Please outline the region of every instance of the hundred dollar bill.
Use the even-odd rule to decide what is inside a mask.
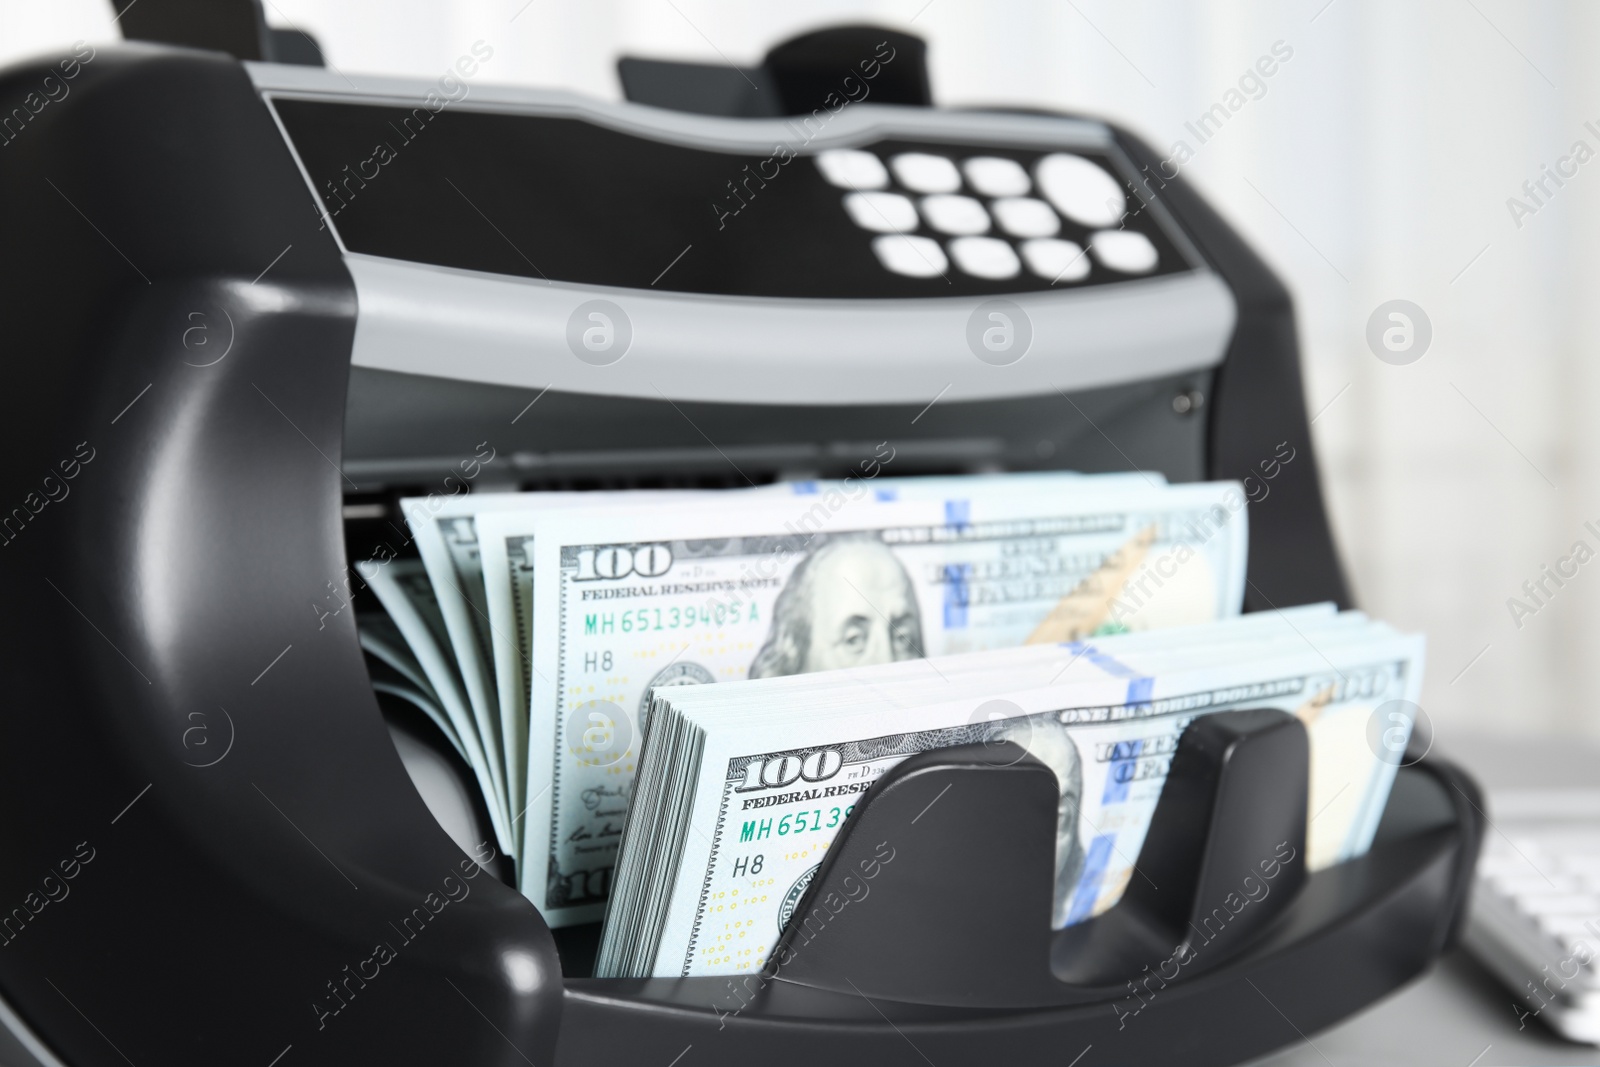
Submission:
[[[723,500],[750,490],[695,490],[510,493],[408,500],[403,503],[426,564],[470,694],[485,706],[477,714],[497,720],[505,766],[505,784],[515,832],[527,802],[528,713],[532,679],[532,550],[535,522],[553,510],[650,507],[685,504],[692,500]],[[1087,475],[1070,471],[992,475],[873,478],[882,465],[873,460],[856,479],[788,482],[759,487],[754,491],[769,497],[795,497],[829,507],[836,498],[890,502],[905,499],[948,499],[974,493],[989,495],[1038,495],[1087,479],[1099,487],[1119,486],[1156,487],[1166,484],[1161,474],[1140,472]],[[662,676],[658,686],[703,681],[690,669]]]
[[[1368,849],[1396,770],[1368,745],[1367,730],[1374,711],[1387,701],[1416,699],[1422,671],[1422,640],[1370,624],[1310,631],[1315,647],[1241,643],[1213,646],[1200,666],[1184,653],[1122,651],[1115,636],[1099,643],[1098,657],[1082,657],[1061,685],[1004,693],[1014,663],[993,674],[990,692],[958,699],[912,708],[892,707],[860,687],[810,694],[791,688],[787,697],[767,683],[721,687],[722,693],[669,690],[656,702],[662,734],[655,734],[631,821],[614,899],[601,947],[599,975],[680,976],[739,973],[760,968],[821,862],[822,856],[871,784],[907,755],[949,745],[1012,739],[1055,770],[1062,790],[1057,851],[1055,926],[1070,925],[1102,913],[1118,901],[1130,879],[1181,732],[1197,716],[1240,707],[1277,707],[1299,714],[1308,726],[1312,756],[1308,864],[1315,870]],[[1012,712],[996,719],[977,713],[998,697]]]
[[[493,517],[526,517],[572,507],[637,507],[670,499],[718,495],[717,491],[664,490],[660,491],[487,493],[404,499],[401,504],[434,590],[440,614],[479,733],[493,740],[485,744],[486,757],[498,771],[494,785],[510,815],[516,855],[522,845],[520,822],[527,804],[528,677],[531,673],[531,629],[513,607],[526,597],[519,589],[531,586],[531,575],[521,576],[522,586],[515,586],[509,557],[499,536],[491,539],[486,559],[479,528]],[[761,487],[772,492],[782,487]]]
[[[651,512],[562,512],[534,518],[530,574],[534,576],[528,815],[524,822],[524,889],[554,925],[597,918],[607,897],[650,693],[666,686],[772,677],[1020,645],[1111,556],[1135,540],[1153,565],[1141,590],[1117,582],[1098,591],[1109,605],[1098,616],[1112,628],[1140,629],[1237,615],[1242,598],[1246,536],[1242,494],[1234,483],[1096,485],[1082,479],[1043,492],[986,494],[968,483],[964,494],[913,500],[844,502],[835,509],[807,501],[747,498],[735,508],[702,503]]]
[[[510,515],[568,507],[634,507],[664,498],[728,497],[728,492],[625,492],[609,493],[493,493],[406,499],[401,505],[413,531],[432,590],[430,597],[420,588],[413,564],[404,564],[405,581],[384,583],[391,600],[415,592],[407,632],[422,639],[445,658],[433,671],[450,675],[450,699],[441,699],[426,686],[402,694],[429,712],[452,743],[487,780],[482,783],[491,811],[506,812],[513,846],[521,843],[516,821],[526,806],[528,676],[530,669],[531,628],[515,619],[509,604],[526,599],[532,582],[503,589],[500,582],[485,583],[476,525],[482,516],[503,512]],[[1164,482],[1159,474],[1137,472],[1086,476],[1073,472],[914,478],[874,478],[893,457],[884,444],[858,474],[842,480],[787,483],[759,488],[762,494],[811,498],[812,507],[832,507],[836,498],[861,496],[868,489],[872,500],[891,501],[908,497],[946,497],[963,493],[1038,494],[1084,478],[1100,486],[1123,484],[1156,487]],[[464,701],[471,718],[459,731],[452,725],[458,714],[444,712]],[[394,655],[378,657],[395,667]]]
[[[443,709],[442,703],[398,628],[386,613],[372,612],[357,616],[359,642],[368,659],[368,667],[375,691],[389,693],[407,700],[422,710],[437,727],[465,762],[470,759],[454,725]]]
[[[403,499],[401,506],[428,574],[474,720],[485,741],[486,758],[499,770],[496,782],[515,825],[526,804],[527,683],[531,630],[516,620],[502,594],[507,594],[504,553],[485,563],[478,528],[487,516],[537,514],[570,507],[620,506],[635,507],[665,499],[717,495],[717,491],[629,491],[621,492],[580,492],[480,493]],[[486,581],[485,566],[496,572]],[[520,848],[520,832],[514,824],[514,833]]]
[[[366,579],[388,616],[393,620],[452,726],[482,792],[497,839],[505,852],[514,854],[509,816],[504,795],[468,705],[459,672],[449,653],[449,640],[430,580],[418,560],[372,561]]]
[[[443,735],[464,762],[468,762],[468,755],[447,715],[431,693],[415,685],[381,658],[369,655],[366,661],[374,692],[401,700],[422,712]]]
[[[480,732],[493,738],[485,753],[500,769],[496,788],[502,791],[520,849],[520,819],[527,802],[527,677],[530,673],[531,630],[512,610],[519,594],[510,586],[509,559],[499,538],[493,538],[486,559],[479,528],[490,517],[526,517],[572,507],[633,507],[694,496],[714,497],[724,491],[629,491],[621,492],[574,492],[484,493],[404,499],[401,506],[430,579],[467,698]],[[762,491],[783,491],[774,485]]]
[[[913,660],[838,673],[766,679],[759,683],[762,722],[775,721],[798,702],[809,717],[843,708],[853,717],[868,711],[862,700],[874,699],[882,710],[916,708],[966,695],[978,706],[969,723],[1020,715],[1022,710],[995,696],[995,688],[1029,689],[1071,681],[1112,679],[1109,699],[1122,699],[1131,671],[1108,654],[1137,655],[1141,669],[1162,671],[1208,666],[1244,655],[1261,658],[1302,654],[1357,632],[1362,636],[1389,635],[1389,629],[1353,611],[1335,615],[1333,605],[1322,603],[1211,623],[1054,646],[1019,648],[941,659],[936,676]],[[639,918],[641,879],[652,881],[657,891],[673,879],[659,870],[673,847],[641,844],[657,842],[662,812],[673,806],[658,799],[670,780],[685,770],[662,756],[680,750],[678,705],[692,704],[698,722],[729,708],[740,721],[751,701],[741,685],[658,693],[654,706],[668,708],[665,725],[654,725],[625,832],[602,953],[605,974],[642,974],[650,960],[619,963],[604,953],[638,951],[638,945],[655,942],[617,934],[617,928]],[[1057,771],[1062,790],[1061,823],[1065,827],[1083,787],[1075,759],[1062,757],[1058,734],[1042,730],[1036,737],[1012,723],[1004,738],[1020,742]],[[1319,788],[1317,769],[1325,744],[1313,752],[1311,800],[1315,810],[1349,792],[1334,785]],[[1059,852],[1064,866],[1070,866],[1070,843],[1064,834]],[[719,898],[726,909],[738,902],[726,896]],[[649,863],[639,863],[640,851],[653,857]],[[1058,888],[1072,883],[1061,877]]]
[[[434,591],[444,629],[478,733],[484,738],[485,758],[494,769],[493,787],[513,817],[525,803],[525,755],[522,742],[525,732],[514,728],[526,718],[524,706],[502,708],[493,668],[496,658],[509,652],[513,660],[518,656],[513,639],[504,628],[496,629],[491,620],[476,524],[480,515],[564,505],[585,495],[578,493],[475,493],[403,499],[401,506]],[[512,834],[520,847],[520,833]]]
[[[500,517],[525,525],[531,516],[574,507],[639,507],[696,497],[714,498],[728,491],[660,490],[614,492],[568,492],[484,493],[404,499],[401,504],[431,582],[470,705],[480,730],[494,736],[506,803],[515,818],[526,804],[527,677],[530,672],[531,629],[511,610],[516,598],[501,537],[492,538],[486,558],[480,529],[487,520]],[[760,491],[786,491],[780,486],[766,486]]]

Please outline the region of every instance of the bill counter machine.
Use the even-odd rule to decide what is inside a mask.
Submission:
[[[738,980],[589,978],[593,930],[548,931],[537,906],[488,874],[374,978],[351,981],[351,968],[469,857],[441,827],[450,800],[400,757],[365,671],[352,615],[327,600],[378,538],[399,535],[398,496],[502,488],[744,485],[783,478],[860,476],[874,458],[893,475],[1052,468],[1159,471],[1170,479],[1253,478],[1248,608],[1347,599],[1323,509],[1303,406],[1292,307],[1281,283],[1159,154],[1120,128],[1079,116],[931,107],[919,40],[860,26],[799,37],[750,70],[624,60],[628,104],[497,86],[493,43],[478,44],[436,82],[375,78],[257,60],[316,54],[249,13],[242,30],[148,0],[124,8],[126,33],[232,52],[134,42],[21,64],[0,75],[0,313],[8,367],[0,430],[0,576],[8,698],[0,726],[0,1060],[79,1066],[122,1063],[889,1064],[1236,1062],[1299,1040],[1417,976],[1453,939],[1480,832],[1470,781],[1434,761],[1403,767],[1370,855],[1287,881],[1253,928],[1159,988],[1148,983],[1198,901],[1259,843],[1304,833],[1304,747],[1280,721],[1242,714],[1182,742],[1151,834],[1164,888],[1058,934],[1047,923],[1055,784],[1041,765],[960,749],[914,757],[876,787],[830,853],[847,859],[872,827],[899,826],[902,858],[798,967]],[[954,783],[936,826],[911,815]]]

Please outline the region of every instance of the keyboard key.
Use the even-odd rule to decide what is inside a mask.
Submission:
[[[1016,237],[1029,238],[1053,237],[1060,229],[1060,219],[1050,205],[1039,199],[1026,197],[1012,197],[995,200],[990,207],[1002,230]]]
[[[1041,190],[1049,201],[1067,217],[1085,226],[1098,227],[1113,225],[1123,216],[1127,206],[1126,192],[1120,183],[1098,165],[1079,156],[1063,153],[1055,153],[1040,160],[1035,173]]]
[[[1527,894],[1514,899],[1520,911],[1538,918],[1548,916],[1589,917],[1600,915],[1600,896],[1582,893],[1549,893],[1545,894]]]
[[[1098,260],[1107,267],[1125,273],[1146,273],[1156,266],[1158,259],[1157,250],[1147,237],[1135,231],[1121,230],[1103,230],[1092,234],[1091,246]]]
[[[1537,926],[1543,931],[1560,939],[1588,937],[1592,942],[1590,950],[1600,957],[1600,914],[1581,916],[1556,915],[1540,916]]]
[[[943,250],[936,241],[924,236],[895,234],[874,238],[873,247],[884,267],[894,273],[912,277],[931,277],[943,275],[948,266],[948,260]]]
[[[861,190],[882,189],[888,184],[889,175],[881,160],[870,152],[852,149],[834,149],[820,152],[816,158],[817,165],[826,180],[837,187]]]
[[[1477,871],[1480,878],[1511,877],[1525,875],[1537,875],[1537,869],[1522,857],[1508,851],[1498,854],[1487,854],[1480,858]]]
[[[1558,830],[1545,832],[1530,838],[1535,847],[1567,854],[1593,854],[1600,853],[1600,833],[1583,828],[1574,827]],[[1513,838],[1517,843],[1521,847],[1521,838]]]
[[[1024,241],[1021,246],[1022,254],[1030,270],[1053,283],[1079,281],[1090,273],[1089,257],[1083,248],[1074,242],[1052,238],[1040,238]]]
[[[876,232],[899,233],[915,231],[919,225],[916,209],[909,199],[899,194],[886,192],[853,192],[844,196],[844,205],[852,220],[861,228]]]
[[[922,213],[931,228],[947,234],[968,235],[981,234],[990,230],[990,219],[988,213],[978,200],[964,195],[937,194],[925,197],[921,201]]]
[[[1512,874],[1497,876],[1489,876],[1486,880],[1491,887],[1502,894],[1517,899],[1533,895],[1569,894],[1581,892],[1583,888],[1579,880],[1567,875],[1544,876],[1536,872],[1519,871]]]
[[[989,237],[968,236],[955,239],[950,244],[950,251],[959,267],[967,273],[979,277],[991,279],[1001,279],[1013,277],[1019,272],[1021,266],[1016,254],[1008,243],[1000,239]]]
[[[1031,189],[1031,182],[1025,169],[1013,160],[995,157],[974,157],[965,161],[963,167],[968,183],[978,192],[991,197],[1015,197],[1025,195]]]
[[[922,193],[953,193],[961,187],[961,177],[955,165],[949,158],[925,153],[904,153],[894,157],[891,163],[896,177],[901,184],[914,191]]]

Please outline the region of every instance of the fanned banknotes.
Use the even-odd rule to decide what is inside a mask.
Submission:
[[[560,509],[676,507],[696,498],[712,501],[743,495],[743,491],[663,491],[486,493],[408,498],[400,502],[431,586],[414,607],[430,619],[436,615],[445,640],[437,643],[455,658],[454,677],[471,717],[483,768],[485,794],[502,794],[513,825],[513,839],[505,848],[514,855],[520,847],[520,817],[527,803],[528,698],[531,656],[531,620],[518,615],[531,593],[531,574],[516,570],[531,539],[530,519]],[[829,502],[839,495],[885,501],[915,496],[1039,492],[1088,477],[1074,472],[1042,472],[1002,476],[898,478],[876,476],[892,455],[879,452],[877,458],[863,463],[861,476],[852,480],[788,482],[755,488],[754,493]],[[1092,475],[1095,485],[1137,484],[1157,489],[1165,481],[1158,473]],[[480,544],[479,527],[487,516],[505,516],[505,536],[490,538],[487,554]],[[403,566],[407,581],[386,583],[379,595],[407,596],[415,567]]]
[[[407,644],[413,659],[428,684],[427,688],[453,729],[444,732],[465,757],[482,790],[499,847],[509,854],[513,849],[509,805],[491,755],[468,704],[460,672],[451,654],[443,618],[428,578],[421,565],[412,560],[393,560],[363,568],[364,577]],[[370,631],[362,642],[370,649],[383,647]],[[399,657],[382,657],[393,667]]]
[[[373,585],[411,655],[397,656],[393,628],[364,637],[379,687],[427,711],[476,774],[503,849],[516,857],[520,884],[554,926],[600,918],[609,891],[652,694],[670,687],[791,675],[1208,621],[1239,613],[1247,538],[1243,494],[1233,482],[1169,485],[1153,474],[1079,475],[1065,472],[791,483],[743,491],[479,494],[402,501],[422,562],[373,562]]]
[[[1062,790],[1058,824],[1055,926],[1082,922],[1114,906],[1128,884],[1181,731],[1196,716],[1242,707],[1276,707],[1296,713],[1307,725],[1312,753],[1307,864],[1317,870],[1368,849],[1395,773],[1395,761],[1368,744],[1373,712],[1389,701],[1416,701],[1422,672],[1423,639],[1324,605],[1167,631],[804,676],[655,692],[648,740],[624,833],[597,969],[599,976],[685,976],[741,973],[760,969],[833,840],[866,790],[893,765],[915,752],[970,742],[1013,740],[1055,771]]]
[[[1003,491],[908,499],[841,501],[835,509],[804,499],[747,497],[734,506],[698,500],[670,509],[557,510],[533,519],[533,595],[528,806],[521,849],[526,857],[548,857],[547,864],[524,863],[521,886],[554,924],[599,918],[609,889],[650,693],[665,687],[783,676],[1019,645],[1029,639],[1064,598],[1094,584],[1111,557],[1140,552],[1142,561],[1093,595],[1107,603],[1094,619],[1098,630],[1200,622],[1237,614],[1242,599],[1245,541],[1243,512],[1226,504],[1238,488],[1224,482],[1152,487],[1082,480],[1051,493]]]

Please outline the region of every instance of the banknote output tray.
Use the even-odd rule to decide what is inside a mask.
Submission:
[[[1058,789],[1051,772],[1012,744],[966,746],[911,756],[879,781],[836,841],[764,973],[715,978],[606,980],[568,976],[558,1062],[602,1064],[635,1055],[671,1057],[691,1045],[714,1062],[736,1063],[749,1056],[784,1064],[833,1060],[945,1064],[1070,1059],[1086,1050],[1082,1063],[1152,1062],[1182,1048],[1186,1062],[1223,1065],[1259,1056],[1354,1012],[1418,974],[1454,939],[1483,824],[1472,782],[1442,761],[1423,761],[1401,768],[1373,848],[1360,858],[1312,873],[1305,872],[1306,734],[1298,722],[1280,711],[1229,712],[1193,723],[1185,734],[1124,900],[1100,916],[1061,931],[1049,929]],[[585,966],[587,930],[558,932],[568,966]]]
[[[723,68],[624,67],[624,82],[676,86],[681,113],[476,84],[332,220],[281,116],[322,107],[421,106],[438,86],[241,62],[223,53],[136,43],[26,63],[0,74],[0,99],[29,102],[2,118],[0,312],[12,357],[0,410],[0,573],[8,702],[0,732],[0,1060],[51,1067],[135,1063],[807,1064],[1235,1062],[1300,1039],[1418,976],[1453,937],[1478,838],[1472,783],[1432,760],[1401,768],[1370,854],[1306,874],[1304,733],[1277,713],[1241,713],[1190,727],[1123,901],[1093,920],[1051,931],[1056,789],[1043,768],[1009,747],[928,753],[905,761],[876,786],[847,825],[768,973],[711,978],[592,979],[593,927],[550,932],[535,904],[475,864],[428,811],[376,704],[350,611],[335,603],[405,493],[428,493],[490,431],[498,451],[475,486],[722,484],[848,470],[863,443],[895,438],[898,473],[1005,469],[1154,470],[1173,480],[1254,478],[1247,609],[1348,598],[1332,545],[1304,410],[1292,307],[1283,286],[1219,216],[1140,139],[1098,120],[930,109],[916,40],[895,35],[897,75],[809,146],[901,137],[1008,153],[1064,145],[1114,164],[1170,273],[1059,290],[1024,277],[1014,299],[1098,331],[1042,331],[1026,361],[993,368],[926,327],[1010,285],[952,274],[929,301],[871,261],[794,281],[858,290],[773,297],[765,311],[790,327],[740,335],[752,296],[714,292],[715,238],[678,266],[651,262],[636,282],[584,278],[543,289],[507,237],[527,195],[491,202],[470,177],[484,171],[505,191],[588,161],[581,153],[520,170],[492,155],[553,115],[651,145],[709,139],[734,162],[768,152],[781,121],[703,116],[812,112],[819,68],[890,39],[873,30],[793,42],[736,84]],[[688,323],[679,361],[695,378],[638,381],[608,392],[560,341],[570,307],[538,303],[556,291],[650,308],[657,331]],[[770,226],[796,254],[845,223],[830,192],[827,218],[792,209],[737,218],[729,242]],[[167,19],[178,0],[137,0],[123,25],[199,30],[235,7],[264,28],[254,0],[207,0],[205,17]],[[376,241],[477,234],[483,242],[419,263],[346,246],[363,233]],[[673,185],[670,169],[618,165],[598,179]],[[510,123],[510,140],[451,141],[474,122]],[[854,297],[848,328],[824,339],[807,332]],[[797,195],[821,180],[793,169],[763,197]],[[324,162],[366,166],[370,141],[337,148]],[[407,183],[432,161],[445,169],[414,203]],[[645,335],[618,374],[650,366]],[[789,344],[794,365],[747,360]],[[605,186],[604,213],[627,206]]]

